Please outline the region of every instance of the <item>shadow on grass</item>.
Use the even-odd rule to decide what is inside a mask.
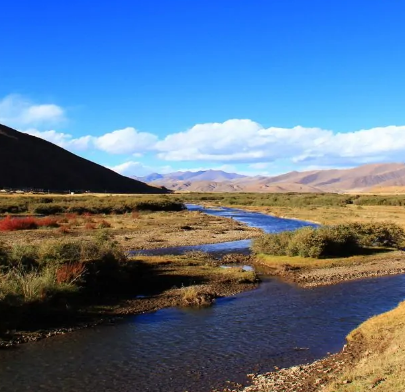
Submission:
[[[170,289],[199,284],[206,283],[209,279],[197,274],[190,273],[190,269],[186,267],[147,263],[141,260],[137,260],[126,263],[117,271],[89,276],[80,291],[73,294],[55,295],[51,298],[45,299],[34,303],[0,302],[0,339],[9,340],[14,333],[24,331],[30,333],[45,330],[54,330],[60,328],[66,329],[78,326],[91,325],[101,319],[107,319],[115,317],[114,309],[123,301],[133,299],[139,295],[153,296],[161,294]]]
[[[354,252],[349,252],[346,254],[337,255],[335,256],[327,255],[326,254],[324,258],[331,259],[341,259],[353,257],[358,256],[370,256],[382,254],[386,254],[391,253],[397,249],[385,248],[376,248],[368,247],[366,248],[359,248]]]
[[[358,251],[358,255],[375,255],[387,253],[391,253],[391,252],[395,251],[395,249],[385,248],[361,248],[359,252]]]

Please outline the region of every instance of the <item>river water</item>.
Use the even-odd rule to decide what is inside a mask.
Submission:
[[[231,218],[245,224],[262,230],[267,233],[273,233],[294,230],[306,226],[310,226],[317,227],[318,225],[313,223],[301,221],[293,219],[286,219],[267,215],[260,213],[231,208],[224,207],[213,209],[204,208],[198,205],[186,204],[189,211],[200,211],[210,215],[222,217]],[[195,250],[213,253],[217,255],[221,255],[232,252],[245,253],[250,253],[250,249],[251,240],[240,240],[238,241],[192,246],[187,246],[151,249],[132,252],[136,254],[160,255],[165,254],[182,254],[191,250]]]
[[[97,327],[47,339],[31,344],[23,345],[11,350],[0,351],[0,391],[17,391],[100,392],[104,391],[119,392],[185,392],[208,392],[213,387],[223,385],[226,380],[245,381],[247,373],[270,371],[275,366],[289,366],[316,359],[342,348],[347,333],[371,316],[391,309],[405,298],[405,277],[401,275],[348,282],[332,286],[304,289],[270,277],[264,277],[263,282],[258,289],[227,298],[219,299],[212,308],[196,310],[170,308],[147,314],[127,318],[120,324]],[[289,221],[288,225],[295,223],[301,226],[303,222]],[[271,218],[269,225],[273,227],[275,218]],[[224,213],[233,213],[227,209]]]

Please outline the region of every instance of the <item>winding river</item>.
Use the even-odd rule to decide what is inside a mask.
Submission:
[[[0,351],[0,391],[13,391],[104,392],[161,392],[202,392],[221,385],[227,380],[245,382],[247,373],[270,371],[275,366],[289,366],[316,359],[342,348],[347,333],[371,316],[391,309],[405,298],[405,276],[400,275],[348,282],[332,286],[303,289],[270,277],[262,277],[263,281],[258,289],[231,297],[219,299],[213,307],[199,310],[189,310],[174,308],[165,309],[152,313],[130,317],[115,325],[97,327],[47,339],[31,344],[22,345],[12,350]],[[268,231],[292,230],[308,223],[271,217],[257,213],[228,209],[204,210],[215,215],[229,216]],[[225,248],[203,247],[203,250],[223,252],[236,249],[247,251],[248,240],[238,244],[220,245]]]

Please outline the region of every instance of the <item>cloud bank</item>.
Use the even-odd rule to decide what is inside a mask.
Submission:
[[[98,137],[89,135],[74,139],[69,134],[47,131],[27,130],[30,134],[40,137],[66,148],[79,150],[96,149],[112,154],[139,156],[147,152],[153,152],[160,160],[182,162],[205,162],[239,164],[250,164],[252,168],[260,168],[271,162],[287,160],[297,165],[339,166],[388,161],[402,161],[405,154],[405,126],[393,126],[381,127],[344,133],[336,133],[330,130],[297,126],[292,128],[262,127],[254,121],[233,119],[222,123],[198,124],[186,131],[168,135],[162,140],[150,133],[138,131],[131,127],[114,131]]]
[[[231,119],[221,123],[209,123],[197,124],[184,131],[170,134],[162,138],[152,133],[140,131],[133,127],[118,129],[100,136],[87,135],[76,138],[69,134],[54,130],[57,125],[66,119],[65,110],[59,106],[51,103],[43,104],[36,104],[19,95],[9,95],[0,101],[0,122],[17,128],[22,131],[49,141],[62,147],[74,151],[82,151],[93,150],[116,155],[122,155],[126,163],[117,166],[113,169],[127,174],[151,169],[138,162],[133,161],[133,157],[139,157],[147,153],[162,161],[169,162],[199,162],[203,165],[210,163],[217,164],[245,164],[256,170],[262,170],[272,163],[285,162],[298,168],[307,167],[323,167],[352,166],[365,163],[403,161],[405,154],[405,125],[395,125],[358,130],[342,133],[315,127],[296,126],[291,128],[275,127],[265,127],[250,119]]]

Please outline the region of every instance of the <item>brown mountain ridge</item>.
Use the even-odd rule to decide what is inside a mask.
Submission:
[[[167,193],[167,191],[121,175],[109,169],[71,153],[62,148],[44,140],[15,130],[0,124],[0,189],[6,188],[17,189],[39,189],[55,191],[83,191],[117,193]]]
[[[184,172],[177,178],[175,172],[159,177],[155,174],[150,184],[164,186],[170,189],[178,191],[207,192],[265,192],[272,193],[295,192],[367,192],[379,188],[384,189],[405,186],[405,163],[378,163],[363,165],[355,168],[347,169],[316,170],[301,172],[295,171],[273,177],[261,176],[241,176],[223,180],[225,176],[221,175],[208,181],[201,181],[201,172],[194,178],[190,173],[187,177],[184,181]]]

